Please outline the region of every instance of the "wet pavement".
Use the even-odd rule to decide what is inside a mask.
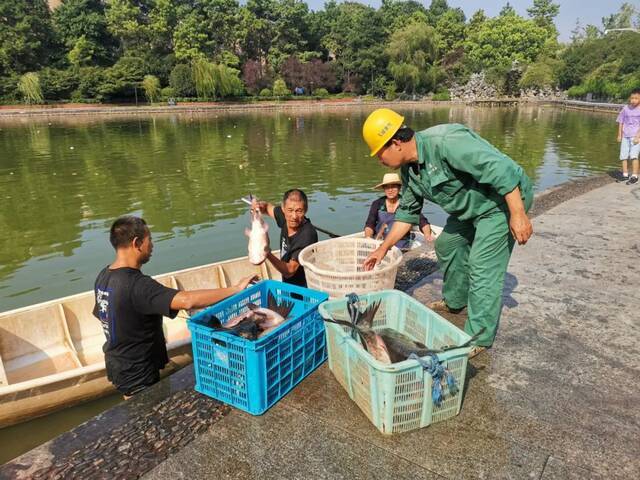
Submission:
[[[134,463],[107,478],[139,478],[152,479],[179,478],[412,479],[467,478],[598,479],[637,478],[640,471],[640,382],[640,357],[637,300],[633,287],[640,284],[637,214],[640,203],[640,188],[611,183],[609,179],[596,177],[552,191],[553,197],[539,199],[534,221],[535,235],[526,247],[516,247],[507,278],[500,332],[494,348],[470,361],[461,415],[417,431],[387,437],[376,430],[333,377],[325,364],[265,414],[256,418],[232,408],[227,415],[222,405],[192,392],[192,367],[187,367],[137,399],[120,406],[0,468],[0,478],[23,478],[78,455],[78,443],[84,443],[84,452],[106,434],[114,442],[95,449],[116,464],[123,458],[121,432],[140,419],[140,436],[155,424],[168,425],[184,435],[177,442],[169,432],[165,449],[142,468]],[[409,292],[424,303],[438,299],[442,279],[436,272],[419,282]],[[191,411],[202,426],[183,428]],[[461,326],[465,316],[451,318]],[[168,428],[156,428],[153,439]],[[78,473],[64,478],[88,478]],[[154,443],[144,443],[141,454]],[[98,470],[94,478],[106,475]]]

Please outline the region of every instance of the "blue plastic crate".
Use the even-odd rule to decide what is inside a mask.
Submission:
[[[191,333],[197,391],[254,415],[260,415],[278,401],[311,372],[327,359],[324,323],[318,312],[318,305],[329,297],[324,293],[267,279],[190,317],[187,323]],[[269,291],[279,301],[288,300],[294,303],[290,319],[264,337],[251,341],[223,331],[217,331],[205,325],[207,319],[214,315],[224,324],[230,319],[247,311],[249,302],[266,308]]]

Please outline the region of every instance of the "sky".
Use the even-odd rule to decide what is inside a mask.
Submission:
[[[554,2],[560,5],[560,11],[556,21],[556,25],[560,33],[560,41],[568,41],[576,24],[576,19],[580,19],[581,25],[593,24],[601,28],[601,18],[618,11],[624,0],[557,0]],[[497,15],[507,0],[448,0],[450,7],[462,7],[468,19],[476,10],[482,8],[489,17]],[[510,3],[520,15],[527,17],[526,9],[532,5],[533,0],[509,0]],[[322,9],[325,0],[307,0],[308,5],[314,10]],[[358,0],[375,7],[379,7],[381,0]],[[626,0],[630,3],[640,8],[640,1]],[[431,2],[430,0],[420,0],[428,7]]]

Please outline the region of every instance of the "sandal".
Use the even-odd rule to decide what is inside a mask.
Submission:
[[[453,308],[449,307],[443,299],[441,300],[435,301],[428,304],[427,307],[437,313],[450,313],[457,314],[461,312],[466,309],[466,305],[460,308]]]

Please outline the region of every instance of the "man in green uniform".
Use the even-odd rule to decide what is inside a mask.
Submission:
[[[467,307],[469,312],[464,331],[474,336],[483,329],[470,356],[474,356],[492,345],[497,331],[501,310],[504,279],[514,243],[525,244],[532,234],[532,226],[527,214],[533,199],[532,185],[522,168],[470,129],[460,124],[448,124],[438,125],[417,133],[405,126],[403,117],[390,109],[379,109],[370,114],[363,126],[363,136],[371,151],[371,156],[377,155],[382,164],[393,169],[401,169],[403,192],[392,229],[381,246],[368,257],[364,264],[365,269],[371,269],[386,255],[387,251],[417,223],[424,200],[432,201],[442,207],[450,216],[435,245],[436,253],[444,276],[442,300],[429,305],[435,310],[457,312]]]

